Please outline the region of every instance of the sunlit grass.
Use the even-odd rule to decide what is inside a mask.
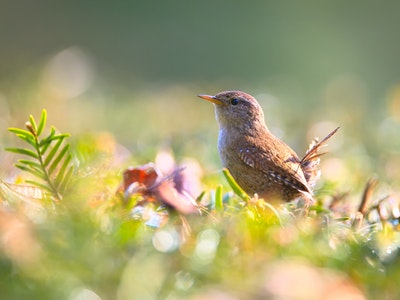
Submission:
[[[28,175],[11,167],[19,158],[2,152],[0,228],[0,291],[4,299],[140,299],[320,299],[330,295],[335,299],[398,298],[399,294],[396,282],[400,280],[398,250],[400,239],[398,231],[399,212],[396,194],[397,168],[395,164],[388,169],[388,181],[381,180],[376,187],[368,192],[368,207],[358,212],[366,182],[374,175],[375,158],[367,152],[354,132],[350,137],[346,122],[327,148],[332,152],[322,157],[322,178],[316,189],[317,204],[307,209],[297,202],[272,206],[262,199],[252,198],[245,194],[220,167],[216,149],[217,126],[213,118],[212,108],[197,102],[191,89],[175,88],[142,95],[125,96],[129,101],[96,102],[95,98],[62,100],[49,103],[49,122],[61,130],[71,132],[71,152],[76,169],[68,191],[59,202],[42,201],[41,196],[24,187]],[[199,207],[197,213],[183,214],[179,207],[160,201],[154,188],[147,190],[147,194],[121,192],[124,171],[131,165],[137,167],[155,161],[162,180],[170,180],[169,175],[182,166],[187,166],[186,190],[192,191]],[[36,107],[34,112],[10,112],[7,127],[22,127],[28,114],[41,115]],[[308,135],[324,136],[335,122],[315,122],[304,135],[304,144]],[[378,159],[387,161],[381,169],[376,169],[379,174],[398,158],[393,151],[391,156]],[[20,146],[15,138],[7,136],[7,147]]]

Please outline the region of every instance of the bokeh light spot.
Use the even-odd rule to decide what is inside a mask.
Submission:
[[[195,255],[199,262],[205,264],[211,263],[215,256],[220,240],[220,236],[218,232],[213,229],[208,229],[199,233],[195,250]]]
[[[153,245],[155,249],[161,252],[169,252],[173,251],[177,248],[178,244],[178,235],[175,231],[165,230],[160,230],[155,233],[153,237]]]

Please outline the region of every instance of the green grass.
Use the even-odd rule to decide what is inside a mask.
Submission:
[[[50,131],[46,153],[52,153],[48,159],[33,151],[32,160],[42,160],[43,166],[38,166],[32,162],[22,161],[23,171],[33,166],[37,172],[22,172],[14,183],[1,181],[0,238],[0,290],[2,299],[83,299],[84,295],[92,299],[119,299],[238,299],[320,299],[329,295],[334,299],[397,299],[400,295],[397,283],[400,279],[398,216],[393,198],[375,199],[373,187],[363,195],[342,198],[334,183],[324,180],[317,191],[318,203],[307,210],[297,202],[272,206],[262,199],[252,199],[244,193],[225,170],[216,174],[192,175],[184,180],[200,184],[204,193],[198,194],[197,203],[201,206],[200,213],[184,214],[174,202],[178,197],[160,202],[159,186],[145,186],[147,192],[124,193],[122,173],[126,168],[117,167],[115,161],[121,155],[112,136],[97,134],[88,134],[75,137],[73,146],[66,148],[50,137],[59,136],[64,146],[68,144],[67,135]],[[35,141],[34,137],[48,131],[44,127],[46,118],[43,114],[38,126],[31,116],[27,132],[11,129],[29,145],[14,147],[12,151],[27,156],[27,149],[42,150],[46,142]],[[70,163],[73,172],[66,189],[54,191],[51,187],[53,180],[62,182]],[[168,189],[170,181],[168,174],[158,174]],[[159,167],[173,156],[165,156],[157,161]],[[47,167],[51,167],[52,176],[42,178]],[[363,200],[367,205],[357,213],[357,206]],[[350,199],[357,204],[349,208]],[[337,202],[329,208],[335,197]],[[63,155],[57,160],[57,152]]]

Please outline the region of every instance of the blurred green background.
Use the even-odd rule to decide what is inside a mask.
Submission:
[[[229,89],[241,89],[257,97],[264,108],[268,125],[301,155],[314,135],[322,136],[338,125],[343,127],[329,148],[337,158],[349,160],[352,168],[346,175],[359,174],[364,180],[376,173],[388,183],[399,183],[400,171],[400,56],[399,19],[400,3],[396,1],[203,1],[121,1],[112,3],[108,1],[3,1],[0,5],[0,119],[2,143],[9,144],[11,136],[6,131],[7,126],[20,126],[28,114],[39,115],[42,108],[48,108],[50,121],[62,131],[76,134],[108,132],[122,145],[138,156],[148,153],[146,159],[150,159],[153,151],[165,145],[171,146],[179,156],[194,156],[213,169],[220,167],[216,149],[217,128],[211,106],[195,97],[199,93],[213,93]],[[332,172],[333,179],[344,174]],[[340,168],[338,160],[329,162]]]
[[[261,299],[266,289],[280,287],[295,294],[299,289],[305,293],[304,300],[315,291],[328,296],[347,289],[355,295],[362,292],[372,299],[398,299],[399,263],[398,201],[400,193],[400,1],[207,1],[19,1],[1,0],[0,5],[0,176],[2,192],[7,183],[22,183],[24,178],[13,165],[20,157],[3,151],[5,147],[23,147],[7,127],[23,127],[30,113],[38,120],[43,107],[48,111],[48,125],[53,124],[62,132],[68,132],[77,169],[75,189],[55,208],[48,203],[40,202],[41,211],[29,203],[2,199],[0,214],[0,289],[2,297],[9,299],[99,299],[95,293],[106,299],[154,299],[156,294],[161,299],[219,299],[244,299],[228,297],[231,293]],[[283,224],[275,222],[268,207],[252,203],[244,207],[228,203],[224,212],[211,209],[198,218],[188,216],[188,229],[179,215],[171,214],[168,224],[155,231],[134,216],[134,212],[116,200],[115,192],[122,180],[122,173],[128,165],[141,165],[153,160],[161,149],[172,149],[174,158],[164,153],[163,159],[172,164],[193,156],[199,163],[199,174],[206,199],[214,199],[216,186],[222,184],[226,198],[236,201],[222,176],[216,147],[218,130],[211,105],[195,96],[200,93],[214,94],[227,89],[239,89],[255,95],[264,109],[268,126],[301,156],[314,136],[322,137],[339,125],[341,129],[332,139],[322,160],[322,179],[316,193],[326,207],[334,199],[345,199],[343,213],[322,210],[307,218],[294,219],[291,210],[282,209]],[[391,208],[379,207],[378,223],[353,222],[351,203],[358,206],[367,180],[376,175],[381,180],[371,199],[371,206],[385,197]],[[163,251],[154,246],[164,238],[175,248]],[[298,288],[287,282],[294,276],[300,279]],[[331,283],[328,290],[320,288],[324,282]],[[182,232],[191,228],[186,240]],[[393,225],[387,221],[391,212]]]

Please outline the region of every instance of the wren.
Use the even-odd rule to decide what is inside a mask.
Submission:
[[[303,198],[309,202],[313,202],[314,198],[312,188],[320,175],[319,164],[319,158],[323,153],[318,152],[320,148],[339,128],[337,128],[321,141],[314,140],[303,159],[299,159],[296,153],[286,144],[270,132],[265,123],[263,110],[254,97],[241,91],[224,91],[213,96],[201,94],[197,96],[211,102],[215,105],[216,118],[219,125],[218,148],[222,165],[228,169],[234,178],[247,194],[252,196],[257,194],[259,198],[269,201],[291,201],[299,197]]]

